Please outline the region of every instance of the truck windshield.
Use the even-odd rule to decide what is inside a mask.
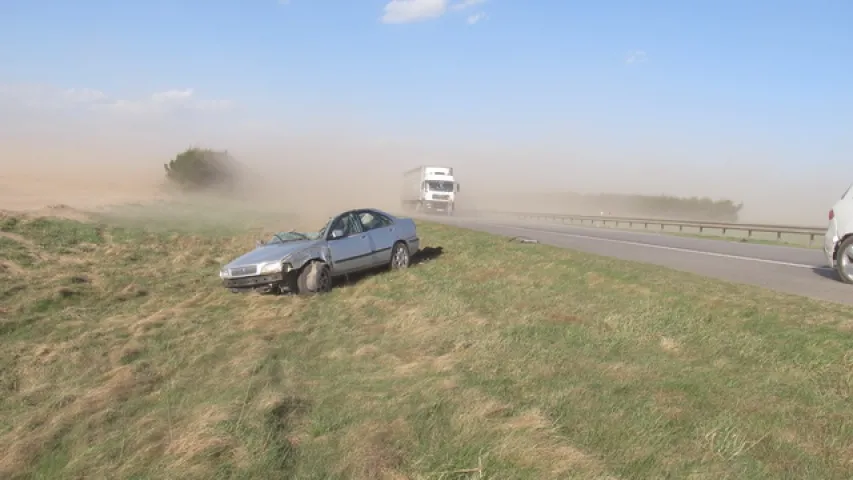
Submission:
[[[454,186],[453,182],[445,181],[441,181],[431,180],[426,182],[428,187],[428,191],[447,192],[454,192]]]

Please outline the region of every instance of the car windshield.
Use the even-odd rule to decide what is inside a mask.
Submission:
[[[266,243],[267,245],[272,244],[283,243],[295,241],[313,240],[319,237],[319,232],[304,232],[288,231],[286,232],[280,232],[273,234],[271,238]]]
[[[453,192],[453,188],[454,186],[453,182],[435,180],[431,180],[426,182],[430,191],[444,192]]]

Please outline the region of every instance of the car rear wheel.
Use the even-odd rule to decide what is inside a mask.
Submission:
[[[331,271],[329,267],[326,263],[318,261],[313,261],[304,267],[297,278],[297,293],[301,295],[309,295],[325,293],[331,290]]]
[[[843,240],[838,247],[835,262],[835,269],[841,279],[844,283],[853,284],[853,236],[849,236]]]
[[[392,249],[390,264],[390,269],[394,270],[399,269],[404,269],[408,267],[410,263],[410,255],[407,246],[402,242],[397,242]]]

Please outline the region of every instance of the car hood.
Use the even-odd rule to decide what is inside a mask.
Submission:
[[[307,241],[295,241],[283,243],[278,243],[259,246],[253,250],[233,260],[222,268],[229,268],[239,266],[259,264],[265,262],[273,262],[281,260],[286,255],[307,248],[319,242],[318,241],[305,240]]]

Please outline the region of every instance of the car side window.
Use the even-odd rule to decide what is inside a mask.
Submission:
[[[365,231],[367,231],[391,225],[391,220],[385,216],[375,212],[367,211],[363,211],[358,214],[359,220]]]
[[[343,237],[349,236],[351,234],[350,229],[350,225],[347,221],[348,215],[342,215],[337,218],[333,224],[331,229],[329,233],[330,233],[336,230],[339,230],[343,232]]]
[[[330,233],[335,230],[343,230],[343,237],[339,238],[344,238],[362,231],[361,226],[358,225],[356,217],[352,213],[348,213],[337,218],[333,224]]]
[[[377,218],[378,226],[377,228],[390,226],[393,223],[391,219],[386,216],[380,214],[376,214]]]
[[[358,215],[359,220],[365,231],[369,231],[373,229],[377,228],[376,222],[377,220],[376,216],[370,212],[366,211],[360,211]]]
[[[351,213],[347,215],[347,221],[349,225],[349,233],[350,235],[363,232],[364,230],[362,226],[359,222],[355,214]]]

